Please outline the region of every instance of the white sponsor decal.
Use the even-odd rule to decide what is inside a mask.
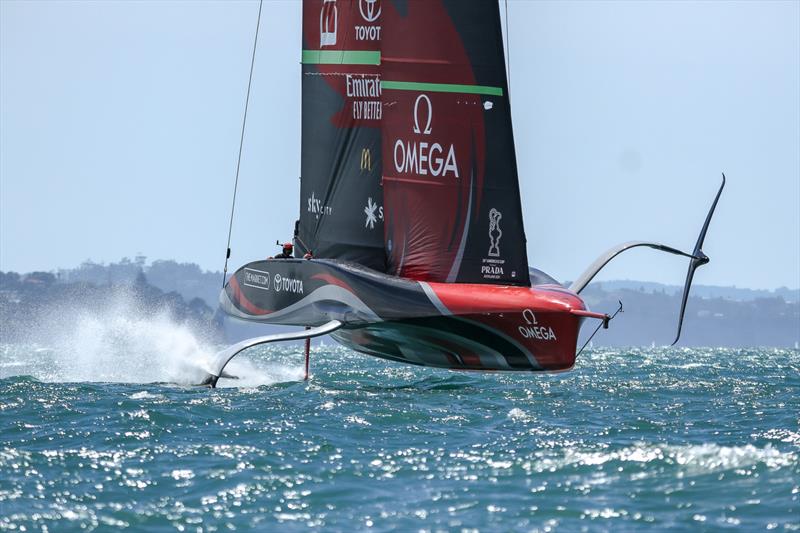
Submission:
[[[322,215],[331,215],[333,212],[333,208],[329,206],[322,204],[322,200],[315,197],[315,194],[312,190],[312,195],[307,200],[307,212],[314,214],[317,219]]]
[[[279,274],[275,274],[274,279],[274,290],[277,292],[289,292],[297,294],[303,294],[303,281],[293,278],[283,277]]]
[[[504,270],[503,266],[505,262],[504,260],[496,259],[488,259],[484,258],[482,261],[481,272],[484,279],[500,279],[504,274]]]
[[[336,45],[337,41],[338,23],[338,9],[336,5],[336,0],[323,0],[320,16],[320,47]]]
[[[380,100],[381,94],[380,77],[377,75],[360,75],[346,74],[346,93],[347,97],[355,99],[352,102],[352,118],[355,120],[380,120],[382,117],[382,106]]]
[[[383,109],[380,102],[365,100],[353,100],[353,120],[380,120],[383,116]]]
[[[373,24],[379,20],[381,12],[380,0],[359,0],[359,10],[362,18],[368,25],[355,25],[356,40],[361,41],[378,41],[381,37],[381,26]]]
[[[382,117],[382,107],[380,101],[352,101],[352,116],[354,120],[380,120]]]
[[[270,273],[263,271],[247,268],[244,269],[244,280],[243,285],[264,290],[269,290],[270,286]]]
[[[379,4],[378,0],[359,0],[359,8],[361,15],[365,21],[371,23],[377,21],[381,13],[381,7]]]
[[[425,94],[420,94],[417,98],[414,105],[414,126],[413,131],[418,134],[422,133],[428,136],[431,132],[432,110],[432,105],[429,97]],[[419,105],[422,100],[427,104],[427,111],[426,115],[427,121],[424,130],[421,131],[419,125]]]
[[[356,36],[356,40],[365,41],[363,40],[375,41],[380,40],[381,26],[355,26]]]
[[[374,226],[378,219],[383,220],[383,207],[373,202],[372,198],[370,196],[368,199],[367,205],[364,209],[364,213],[366,214],[366,220],[365,227],[369,227],[370,229],[374,229]]]
[[[245,268],[244,277],[244,285],[263,290],[273,290],[276,292],[289,292],[299,294],[303,294],[303,281],[292,278],[284,277],[279,274],[275,274],[272,278],[269,272]],[[271,287],[271,279],[273,283]]]
[[[488,253],[490,257],[500,257],[500,240],[502,236],[502,230],[500,227],[500,221],[502,218],[502,213],[495,208],[491,208],[489,215],[489,229],[490,247]]]
[[[525,309],[522,314],[525,324],[518,327],[519,332],[523,338],[547,341],[553,341],[557,340],[555,333],[551,327],[544,326],[540,326],[537,321],[535,315],[531,309]]]
[[[505,275],[504,268],[505,260],[500,258],[500,241],[503,233],[499,223],[502,218],[502,212],[492,207],[489,212],[489,230],[488,232],[490,244],[488,252],[489,257],[482,260],[481,272],[483,279],[499,279]],[[515,271],[510,274],[513,279],[517,276]]]
[[[381,92],[380,77],[377,75],[360,75],[346,74],[346,93],[348,97],[375,98],[380,98]]]
[[[394,162],[395,168],[399,173],[408,174],[440,176],[444,177],[451,173],[456,179],[460,177],[453,143],[443,146],[440,142],[404,141],[398,138],[394,145]],[[420,94],[415,101],[413,115],[413,134],[429,136],[432,132],[433,110],[430,98],[425,94]]]

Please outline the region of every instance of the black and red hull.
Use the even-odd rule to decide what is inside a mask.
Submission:
[[[334,320],[340,320],[345,326],[331,335],[339,342],[358,352],[405,363],[460,370],[506,371],[562,371],[574,366],[578,334],[583,318],[603,316],[590,313],[578,295],[555,284],[529,287],[476,284],[423,282],[386,275],[352,263],[330,260],[296,260],[261,260],[247,264],[234,274],[221,294],[221,306],[228,314],[242,319],[269,324],[316,326]]]

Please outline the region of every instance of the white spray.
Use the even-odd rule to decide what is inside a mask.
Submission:
[[[205,375],[214,354],[223,347],[216,345],[210,336],[189,325],[177,322],[167,310],[155,311],[143,308],[131,293],[121,289],[110,302],[101,309],[89,309],[77,304],[69,308],[51,308],[31,326],[26,345],[4,346],[0,354],[0,377],[15,375],[30,375],[43,381],[60,382],[80,382],[173,383],[187,385],[199,383]],[[219,386],[249,387],[302,379],[301,356],[292,357],[291,366],[284,356],[280,362],[269,363],[261,357],[266,353],[274,354],[275,349],[254,349],[252,353],[241,354],[226,367],[226,372],[238,376],[240,380],[220,379]],[[290,352],[297,352],[297,347],[289,345]]]

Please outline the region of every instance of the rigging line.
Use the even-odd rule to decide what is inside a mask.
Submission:
[[[583,352],[586,347],[597,333],[601,327],[608,328],[608,323],[616,317],[618,313],[623,312],[623,305],[620,299],[618,308],[612,316],[606,315],[606,318],[601,322],[576,354],[576,359]]]
[[[227,248],[223,274],[222,286],[224,287],[227,273],[228,263],[231,253],[230,243],[231,239],[239,177],[241,160],[248,108],[255,60],[262,8],[263,4],[263,0],[259,0],[259,7],[253,47],[245,104],[236,169],[229,225],[229,229],[227,241]]]
[[[506,56],[508,84],[508,97],[510,103],[511,95],[511,77],[510,60],[510,56],[509,33],[510,33],[508,21],[508,0],[505,0],[504,4],[505,6],[505,25],[506,33],[505,31],[506,43]]]

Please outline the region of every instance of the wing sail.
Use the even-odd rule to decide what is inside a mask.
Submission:
[[[381,170],[380,129],[381,110],[379,62],[380,58],[381,15],[380,1],[305,0],[303,4],[302,99],[302,148],[300,216],[295,235],[303,247],[312,250],[315,256],[349,260],[380,271],[385,271],[383,215],[383,193],[380,183]]]
[[[389,273],[424,281],[530,285],[528,269],[499,14],[497,2],[470,0],[445,1],[433,0],[382,3],[381,66],[383,114],[381,125],[386,244]]]

